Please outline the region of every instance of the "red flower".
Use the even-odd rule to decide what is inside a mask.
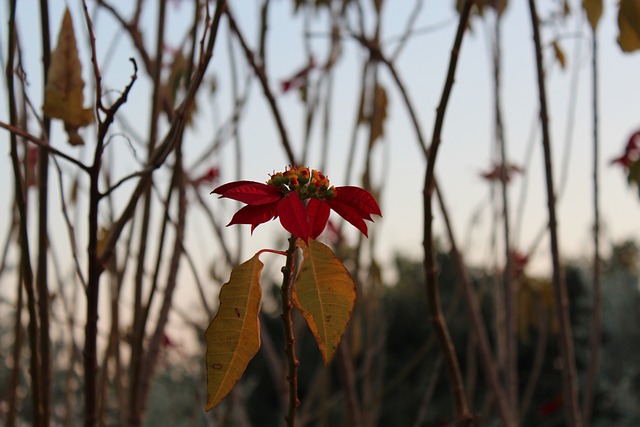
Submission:
[[[493,168],[491,170],[480,173],[480,176],[486,180],[492,182],[501,180],[502,166],[498,164],[494,164]],[[509,183],[511,180],[513,175],[517,173],[523,173],[523,169],[517,165],[509,164],[505,166],[505,183]]]
[[[315,69],[315,62],[313,56],[311,56],[307,65],[305,66],[288,79],[281,81],[281,89],[282,93],[286,93],[292,89],[296,89],[300,87],[306,83],[309,74],[311,70]]]
[[[228,225],[239,224],[251,224],[251,233],[258,225],[279,217],[282,225],[287,231],[307,242],[309,238],[315,239],[325,228],[332,209],[366,236],[368,235],[367,226],[364,220],[373,221],[371,215],[381,216],[380,208],[371,194],[365,190],[354,186],[333,187],[325,175],[318,171],[305,168],[292,167],[282,172],[274,173],[266,184],[252,181],[238,181],[225,184],[212,191],[221,197],[234,199],[247,204],[234,215]]]
[[[208,169],[204,174],[197,178],[193,180],[193,185],[197,187],[203,184],[211,184],[215,182],[218,178],[220,174],[218,168],[214,166]]]
[[[609,164],[620,164],[623,168],[628,169],[633,162],[637,160],[640,156],[640,131],[638,131],[632,134],[627,143],[624,152],[621,156],[611,160]]]

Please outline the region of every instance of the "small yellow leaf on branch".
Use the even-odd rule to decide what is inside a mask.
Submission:
[[[330,363],[345,331],[353,309],[356,297],[355,284],[348,271],[329,247],[310,238],[309,245],[305,245],[301,239],[297,245],[303,249],[304,259],[293,289],[293,302],[302,312],[319,346],[325,365]]]
[[[69,137],[69,143],[73,145],[81,145],[85,143],[78,133],[78,129],[93,122],[93,110],[83,108],[84,100],[83,96],[84,82],[82,78],[82,67],[79,59],[77,45],[71,16],[67,8],[59,34],[57,46],[51,57],[45,91],[44,110],[45,117],[63,119],[65,129]]]
[[[259,281],[263,265],[256,254],[249,260],[233,268],[229,281],[223,285],[219,296],[220,302],[218,312],[206,330],[205,337],[207,343],[206,360],[207,382],[207,401],[205,410],[209,411],[222,401],[241,377],[248,364],[258,351],[260,347],[260,324],[258,315],[260,310],[262,293]]]

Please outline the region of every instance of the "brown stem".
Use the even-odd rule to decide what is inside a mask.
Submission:
[[[556,313],[559,325],[559,345],[561,349],[564,397],[567,425],[573,427],[578,427],[582,425],[581,414],[578,401],[576,371],[573,344],[573,336],[569,316],[569,302],[560,261],[557,227],[555,195],[553,185],[553,176],[549,122],[547,107],[544,69],[538,17],[535,0],[529,0],[530,11],[534,40],[540,108],[540,118],[542,130],[542,141],[544,152],[546,188],[548,202],[549,228],[553,273],[552,279],[554,294]]]
[[[181,137],[187,118],[186,112],[191,109],[197,92],[202,82],[204,75],[213,56],[213,51],[217,37],[221,15],[226,6],[226,0],[221,0],[217,4],[209,32],[209,37],[205,48],[203,38],[201,54],[198,65],[192,79],[185,99],[172,117],[169,129],[162,142],[149,157],[147,168],[154,170],[160,167],[175,148]],[[104,245],[104,249],[100,257],[101,262],[106,262],[112,257],[115,246],[125,226],[135,213],[138,202],[151,178],[151,173],[141,176],[126,205],[117,221],[113,223]]]
[[[45,427],[50,424],[51,410],[52,367],[51,362],[51,343],[49,329],[49,300],[47,259],[48,249],[48,233],[47,229],[48,217],[48,180],[49,162],[47,150],[41,147],[38,151],[38,196],[39,200],[38,213],[38,252],[36,278],[36,288],[38,292],[40,327],[40,342],[42,377],[42,396],[43,416],[42,422]],[[43,89],[46,85],[50,60],[50,38],[48,0],[40,0],[41,39],[43,58]],[[49,141],[50,119],[44,117],[43,124],[44,141]]]
[[[341,374],[340,378],[343,383],[343,387],[346,397],[346,403],[349,422],[349,425],[355,427],[363,427],[363,416],[357,392],[357,380],[353,365],[349,348],[347,341],[338,347],[338,359],[341,370]]]
[[[20,382],[21,360],[20,354],[22,350],[23,332],[22,320],[23,298],[22,284],[19,279],[17,289],[17,300],[15,308],[14,333],[14,338],[12,352],[12,366],[5,392],[6,400],[8,403],[8,410],[6,416],[6,427],[15,427],[18,408],[18,390]]]
[[[282,303],[282,312],[281,317],[283,322],[285,335],[285,351],[288,363],[288,369],[287,380],[289,384],[289,405],[288,412],[285,418],[288,427],[295,427],[296,418],[296,412],[300,402],[298,398],[298,382],[297,373],[299,362],[296,357],[295,350],[295,339],[293,330],[292,313],[292,298],[291,293],[296,267],[295,263],[296,241],[296,237],[292,235],[289,239],[289,247],[287,251],[287,258],[285,266],[283,269],[283,279],[281,291]]]
[[[599,146],[598,93],[597,38],[595,28],[592,33],[592,71],[593,79],[592,83],[593,101],[592,107],[593,121],[593,192],[594,222],[593,237],[594,243],[593,266],[593,310],[590,343],[590,355],[584,399],[583,415],[585,427],[590,425],[593,408],[593,402],[596,388],[599,365],[599,355],[601,335],[601,301],[600,240],[599,177]]]
[[[42,426],[41,385],[41,376],[39,356],[38,327],[33,272],[30,259],[30,254],[27,223],[27,205],[24,182],[20,170],[20,161],[18,156],[17,137],[13,131],[10,135],[11,147],[10,154],[13,168],[16,204],[19,212],[20,271],[20,279],[27,293],[27,302],[29,314],[29,341],[31,353],[30,365],[33,411],[33,425],[37,427]],[[15,25],[16,1],[12,0],[10,6],[8,33],[8,56],[6,69],[7,98],[9,109],[10,125],[17,125],[18,119],[15,97],[14,78],[14,62],[17,43],[17,33]]]
[[[549,317],[543,308],[539,298],[536,302],[536,309],[538,321],[537,330],[538,338],[536,342],[533,362],[530,371],[526,386],[523,393],[522,403],[520,409],[520,422],[524,423],[531,402],[543,368],[548,340],[549,330],[548,325],[550,321]]]
[[[231,30],[236,36],[241,45],[247,61],[260,81],[264,94],[267,99],[280,134],[282,144],[286,152],[289,161],[292,165],[296,163],[295,158],[283,120],[274,95],[269,86],[268,80],[264,66],[256,61],[254,54],[249,47],[239,29],[231,11],[227,8],[226,13]]]
[[[178,214],[175,240],[171,258],[165,291],[155,330],[150,340],[148,349],[143,362],[139,380],[138,398],[140,403],[137,425],[141,425],[142,417],[146,409],[146,404],[154,372],[168,320],[169,314],[173,301],[173,297],[178,281],[178,273],[181,259],[183,254],[182,250],[186,225],[186,213],[187,207],[183,166],[182,161],[181,147],[179,144],[177,152],[175,170],[178,195]]]
[[[475,293],[461,254],[460,254],[449,218],[448,213],[442,192],[436,186],[436,192],[447,232],[451,249],[451,255],[462,286],[466,308],[473,330],[476,336],[479,351],[484,371],[483,373],[486,377],[491,391],[495,398],[498,407],[498,411],[504,426],[512,426],[516,425],[513,415],[508,406],[508,399],[499,378],[499,370],[492,351],[488,333],[486,329],[477,294]]]
[[[517,283],[512,280],[512,263],[509,207],[507,189],[508,183],[506,145],[504,134],[504,126],[502,118],[501,97],[501,17],[500,13],[496,12],[495,25],[493,58],[494,74],[495,132],[496,142],[498,146],[500,155],[500,182],[502,201],[502,214],[504,238],[505,265],[503,273],[503,286],[505,298],[505,333],[507,340],[506,353],[507,357],[506,382],[507,395],[510,401],[513,420],[517,419],[519,386],[518,388],[518,368],[517,313]]]
[[[86,26],[90,36],[94,82],[96,89],[96,113],[98,120],[97,140],[92,165],[88,168],[89,178],[88,237],[87,257],[88,267],[86,295],[87,297],[84,352],[83,351],[85,378],[84,388],[85,414],[84,422],[86,427],[94,427],[97,422],[98,397],[97,382],[97,328],[99,305],[99,291],[100,277],[107,264],[102,262],[98,254],[99,231],[99,203],[102,196],[99,189],[100,181],[100,175],[106,138],[109,129],[119,108],[125,103],[132,86],[137,76],[137,67],[133,59],[134,73],[129,84],[114,104],[107,109],[102,104],[101,72],[97,60],[96,41],[86,2],[82,1]],[[103,119],[100,114],[101,110],[105,113]]]
[[[142,300],[143,281],[145,271],[147,242],[150,224],[151,201],[150,180],[143,191],[144,195],[142,222],[140,230],[138,256],[136,257],[137,265],[134,281],[133,310],[134,315],[132,329],[132,344],[129,383],[129,416],[132,417],[132,424],[136,424],[133,420],[137,420],[140,415],[142,404],[139,393],[139,379],[144,351],[144,343],[146,323],[143,319]],[[166,1],[160,1],[157,25],[156,40],[156,53],[155,66],[151,71],[153,90],[151,102],[151,115],[149,123],[148,152],[150,157],[154,150],[158,134],[158,121],[160,113],[160,95],[163,87],[160,74],[164,47]]]
[[[466,0],[460,15],[460,19],[454,43],[452,49],[448,71],[440,102],[438,107],[428,159],[424,182],[424,234],[423,243],[425,255],[424,262],[426,281],[426,289],[430,320],[434,328],[445,364],[454,403],[454,412],[455,418],[461,420],[469,418],[469,409],[459,364],[456,356],[454,347],[442,312],[438,284],[436,257],[434,244],[432,223],[433,219],[432,204],[432,196],[434,188],[435,161],[440,143],[446,108],[453,84],[459,52],[473,0]]]
[[[80,161],[49,145],[46,141],[31,134],[27,131],[18,126],[0,121],[0,127],[29,141],[35,144],[49,153],[62,158],[74,164],[87,173],[89,168]]]

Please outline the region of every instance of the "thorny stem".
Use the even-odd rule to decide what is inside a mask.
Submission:
[[[283,269],[283,279],[281,291],[282,299],[282,312],[281,317],[284,325],[285,339],[286,340],[285,351],[288,362],[288,371],[287,380],[289,384],[289,407],[287,416],[285,418],[288,427],[295,427],[295,421],[296,411],[299,405],[297,370],[300,362],[296,359],[295,348],[295,339],[293,330],[292,313],[292,302],[291,289],[293,281],[295,277],[295,262],[296,242],[297,238],[292,235],[289,239],[289,247],[286,253],[287,258],[285,266]]]
[[[530,11],[534,40],[540,108],[540,118],[542,130],[542,140],[544,152],[546,187],[548,202],[549,228],[553,273],[552,279],[557,319],[559,324],[559,342],[563,364],[563,384],[566,414],[568,427],[582,427],[581,415],[578,400],[576,380],[576,371],[571,326],[569,316],[569,304],[566,286],[560,262],[557,228],[555,196],[553,185],[553,175],[549,123],[546,98],[546,91],[538,15],[536,9],[535,0],[529,0]]]
[[[440,102],[438,106],[424,182],[424,237],[423,242],[425,254],[424,264],[429,313],[430,319],[435,331],[445,363],[454,402],[454,413],[457,420],[461,423],[471,419],[460,368],[441,307],[440,296],[438,286],[436,258],[434,247],[432,220],[433,222],[432,201],[435,179],[435,160],[441,140],[441,135],[447,103],[453,86],[459,51],[461,46],[473,0],[467,0],[464,4],[451,53],[448,71]]]

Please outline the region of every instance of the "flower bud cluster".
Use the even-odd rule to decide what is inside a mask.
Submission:
[[[314,169],[310,171],[308,167],[302,167],[290,166],[283,172],[272,173],[266,184],[278,187],[284,194],[294,191],[296,191],[301,200],[313,198],[322,199],[330,199],[334,197],[336,193],[336,189],[330,183],[329,179],[321,172]]]

